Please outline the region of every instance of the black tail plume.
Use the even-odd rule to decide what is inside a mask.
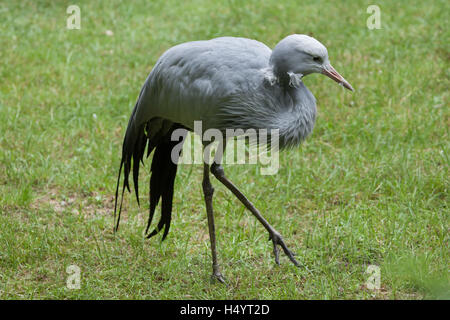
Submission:
[[[156,234],[165,226],[165,230],[163,236],[163,241],[167,235],[170,226],[173,195],[173,187],[177,168],[177,164],[172,161],[171,155],[173,147],[181,141],[171,141],[172,132],[176,129],[184,127],[178,124],[173,124],[171,128],[165,133],[159,132],[151,137],[147,136],[148,128],[148,123],[136,126],[135,115],[137,106],[136,104],[129,121],[123,144],[122,152],[122,156],[117,183],[115,197],[114,220],[116,221],[114,231],[116,232],[119,226],[123,201],[124,192],[126,188],[130,193],[129,177],[131,169],[133,170],[133,180],[136,198],[139,205],[139,195],[138,182],[140,162],[142,162],[146,147],[148,142],[147,153],[147,158],[156,147],[151,168],[152,173],[150,183],[150,208],[149,219],[146,230],[146,235],[152,220],[155,210],[160,198],[162,199],[161,219],[157,227],[151,234],[147,236],[149,238]],[[124,178],[119,209],[118,215],[116,220],[117,207],[119,195],[119,188],[122,169],[124,170]],[[186,133],[179,139],[184,142]],[[178,154],[176,159],[172,159],[177,161],[179,156]]]
[[[129,179],[129,175],[131,168],[132,161],[134,161],[133,174],[137,176],[139,171],[139,162],[143,155],[139,155],[139,150],[143,151],[145,148],[145,143],[143,146],[143,142],[146,142],[146,137],[143,126],[136,128],[135,115],[138,103],[136,103],[129,121],[128,124],[122,148],[122,155],[117,182],[115,197],[114,218],[115,224],[114,231],[116,232],[119,226],[125,188],[130,192]],[[122,169],[124,170],[124,178],[117,221],[116,220],[117,206],[118,202],[119,188]],[[133,179],[135,184],[136,194],[138,196],[137,178]]]
[[[173,162],[178,160],[180,154],[174,154],[174,159],[172,159],[172,151],[177,144],[185,142],[184,141],[187,131],[180,138],[181,141],[171,141],[172,131],[182,127],[176,123],[160,141],[156,148],[154,153],[151,167],[150,192],[150,200],[149,217],[146,229],[147,239],[155,235],[164,227],[164,231],[162,239],[163,241],[166,237],[170,227],[174,184],[177,168],[177,164]],[[155,210],[160,198],[162,199],[161,208],[161,218],[156,228],[149,234],[147,234],[154,215]]]

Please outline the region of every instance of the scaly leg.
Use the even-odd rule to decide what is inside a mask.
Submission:
[[[209,232],[211,247],[212,256],[213,264],[213,270],[212,279],[220,281],[220,282],[225,283],[224,278],[219,270],[219,266],[217,260],[216,241],[215,234],[215,230],[213,210],[212,200],[214,191],[214,189],[211,184],[209,177],[209,165],[205,163],[204,166],[204,170],[203,183],[202,183],[205,201],[207,213]]]
[[[278,265],[279,263],[279,250],[277,244],[281,246],[284,252],[289,258],[294,265],[301,266],[296,260],[293,253],[289,250],[284,242],[282,237],[267,221],[260,213],[256,208],[244,195],[225,175],[224,171],[221,165],[214,162],[211,166],[211,173],[223,184],[244,204],[261,223],[265,227],[269,233],[269,239],[271,239],[274,247],[273,251],[275,256],[275,260]]]

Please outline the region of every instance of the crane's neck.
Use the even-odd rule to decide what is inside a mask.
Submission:
[[[231,97],[221,105],[221,116],[218,120],[221,124],[217,127],[235,129],[277,129],[279,133],[279,146],[282,148],[296,146],[301,142],[311,133],[314,126],[316,114],[316,109],[315,98],[301,81],[296,87],[290,85],[289,81],[283,85],[267,68],[264,72],[265,81],[254,90],[245,92],[245,94],[238,94]]]
[[[285,98],[280,100],[284,102],[284,107],[279,107],[276,113],[274,113],[271,119],[271,126],[279,129],[280,139],[280,147],[292,147],[301,143],[312,131],[315,123],[316,113],[316,104],[314,96],[312,94],[301,81],[293,86],[291,78],[283,80],[286,82],[280,82],[280,88],[284,93]]]

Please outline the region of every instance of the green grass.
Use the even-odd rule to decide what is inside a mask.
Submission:
[[[380,1],[382,30],[369,30],[366,26],[368,1],[337,2],[315,1],[229,1],[222,2],[194,1],[181,5],[176,1],[76,1],[81,9],[81,30],[66,30],[66,7],[73,1],[0,1],[0,298],[91,299],[183,299],[407,299],[450,298],[449,261],[449,134],[450,116],[448,106],[449,70],[449,1]],[[328,78],[315,74],[304,81],[317,98],[319,113],[314,133],[300,148],[282,153],[278,175],[263,176],[256,165],[225,166],[227,173],[288,242],[306,268],[295,268],[283,254],[280,267],[275,265],[266,231],[225,188],[213,179],[216,188],[215,205],[219,258],[229,286],[210,283],[211,264],[206,216],[201,187],[202,166],[181,165],[177,176],[172,228],[166,241],[143,239],[148,206],[138,207],[132,196],[126,197],[123,223],[118,234],[113,235],[113,196],[125,127],[140,88],[158,57],[168,48],[181,42],[227,35],[255,38],[273,47],[283,36],[294,33],[311,34],[328,46],[331,62],[356,89],[356,93],[345,91]],[[381,289],[373,291],[364,287],[370,263],[381,267]],[[66,289],[67,266],[76,264],[81,270],[81,290]],[[149,160],[141,174],[143,195],[147,194]]]

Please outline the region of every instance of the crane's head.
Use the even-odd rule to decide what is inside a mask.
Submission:
[[[294,86],[302,77],[312,73],[320,73],[326,75],[346,88],[352,91],[354,90],[352,87],[330,64],[326,47],[314,38],[304,35],[294,34],[282,39],[273,49],[270,61],[276,75],[280,77],[290,77],[290,83]]]

